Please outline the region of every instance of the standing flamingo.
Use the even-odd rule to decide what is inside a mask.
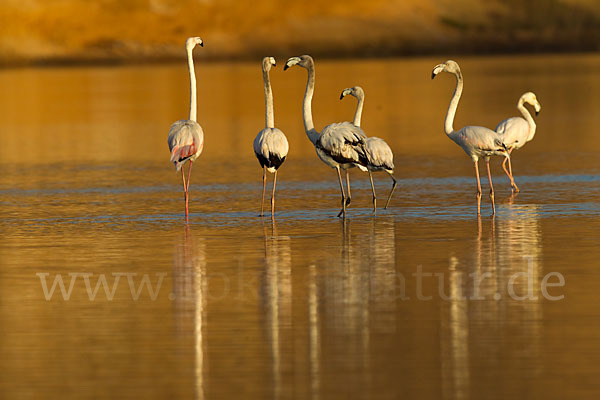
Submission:
[[[193,50],[196,45],[203,47],[203,40],[199,37],[191,37],[186,40],[186,45],[190,83],[190,100],[189,119],[176,121],[171,125],[168,136],[168,143],[171,154],[170,161],[174,163],[177,171],[181,169],[185,199],[185,203],[186,221],[188,217],[188,192],[191,174],[192,164],[203,151],[204,137],[202,127],[196,122],[197,108],[196,83],[193,56]],[[189,167],[187,184],[182,166],[189,159]]]
[[[525,144],[533,139],[536,132],[536,124],[532,116],[524,105],[524,103],[528,103],[534,107],[536,116],[541,112],[541,106],[537,99],[536,95],[532,92],[526,92],[520,98],[517,105],[517,109],[522,113],[523,117],[512,117],[504,120],[496,126],[495,131],[502,136],[503,142],[507,145],[509,155],[514,149],[518,149],[524,146]],[[511,160],[506,157],[503,161],[502,166],[511,183],[511,190],[518,192],[520,191],[514,180],[512,172]],[[508,159],[509,170],[506,169],[506,163]]]
[[[470,156],[474,163],[477,182],[477,215],[480,215],[481,189],[478,166],[478,161],[481,156],[485,159],[490,187],[490,197],[492,205],[492,216],[495,215],[494,191],[492,181],[489,163],[491,155],[499,155],[510,158],[507,147],[503,142],[501,135],[487,128],[478,126],[466,126],[457,131],[454,130],[453,125],[454,118],[463,88],[463,78],[458,64],[454,60],[449,60],[441,64],[435,66],[432,72],[432,80],[441,72],[447,72],[455,75],[457,81],[455,91],[450,103],[446,116],[444,129],[448,137],[456,143]]]
[[[314,127],[311,106],[315,83],[315,74],[314,61],[310,55],[303,55],[298,57],[292,57],[287,60],[284,70],[296,65],[306,69],[308,73],[307,83],[303,105],[303,116],[305,131],[310,141],[315,147],[318,157],[327,165],[336,169],[338,175],[342,199],[341,200],[342,208],[337,217],[345,215],[347,206],[351,200],[348,169],[356,165],[363,171],[367,171],[367,161],[364,148],[364,143],[366,136],[362,129],[349,122],[335,123],[328,125],[319,133]],[[340,169],[345,169],[348,192],[348,196],[345,195]]]
[[[274,127],[273,95],[270,82],[269,73],[272,66],[277,66],[274,57],[265,57],[262,61],[262,68],[265,96],[265,128],[259,132],[254,141],[253,146],[255,154],[263,169],[263,187],[261,207],[261,216],[263,216],[265,190],[267,177],[266,176],[267,171],[274,173],[273,189],[271,201],[271,215],[274,216],[275,198],[275,189],[277,178],[277,170],[285,160],[289,149],[289,146],[286,137],[282,131]]]
[[[376,195],[372,175],[372,171],[383,171],[387,172],[393,181],[393,185],[384,208],[387,209],[397,184],[397,182],[393,174],[394,167],[393,158],[393,153],[390,147],[383,139],[375,137],[368,137],[365,141],[364,147],[366,156],[368,162],[367,167],[369,174],[372,189],[373,213],[376,214]],[[357,98],[357,107],[353,123],[355,126],[360,127],[362,113],[364,102],[364,91],[359,85],[351,88],[347,88],[343,90],[340,96],[340,100],[349,94]]]

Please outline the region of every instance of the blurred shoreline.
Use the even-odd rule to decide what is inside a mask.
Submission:
[[[193,59],[197,62],[212,64],[227,63],[246,63],[255,62],[268,54],[280,62],[284,62],[289,57],[302,54],[309,54],[314,58],[320,60],[365,60],[392,59],[407,59],[429,57],[451,58],[480,57],[516,57],[526,55],[533,56],[547,56],[554,55],[558,56],[598,54],[598,50],[562,49],[554,49],[534,52],[525,50],[521,51],[510,51],[462,52],[441,51],[426,53],[412,53],[367,55],[355,54],[334,55],[314,52],[293,52],[279,55],[267,52],[237,57],[212,57],[208,58],[195,54]],[[180,56],[148,58],[112,58],[108,57],[95,59],[77,58],[60,58],[4,61],[0,62],[0,69],[29,68],[50,68],[105,67],[134,66],[147,66],[179,64],[185,61],[185,53]]]
[[[49,2],[42,0],[5,0],[0,12],[0,67],[33,66],[106,65],[179,62],[185,55],[183,44],[186,36],[202,36],[206,46],[194,56],[204,61],[241,61],[254,60],[266,55],[282,58],[300,54],[310,54],[319,59],[350,58],[379,58],[448,55],[492,55],[600,52],[600,2],[595,0],[372,0],[367,3],[357,0],[331,0],[325,4],[312,0],[289,0],[285,2],[258,0],[250,3],[234,0],[64,0]]]

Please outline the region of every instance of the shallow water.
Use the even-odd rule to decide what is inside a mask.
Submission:
[[[449,75],[430,80],[431,69],[441,58],[375,61],[316,61],[317,84],[313,109],[316,125],[352,118],[355,102],[338,100],[342,88],[360,84],[367,92],[363,125],[368,134],[384,137],[394,150],[398,183],[390,208],[371,216],[371,193],[367,175],[352,170],[352,202],[345,222],[337,218],[339,191],[335,172],[319,162],[303,132],[300,108],[307,74],[298,69],[272,71],[276,123],[288,136],[291,152],[278,177],[276,220],[258,218],[262,173],[252,153],[251,142],[264,123],[260,64],[198,64],[199,120],[205,131],[205,147],[192,172],[190,218],[185,224],[180,179],[169,164],[166,133],[171,122],[186,115],[188,97],[186,64],[163,66],[0,70],[0,161],[0,261],[0,391],[2,398],[432,398],[593,398],[600,392],[600,313],[598,309],[600,202],[599,138],[600,75],[597,55],[460,58],[466,85],[455,125],[475,124],[489,126],[517,113],[514,105],[522,92],[533,89],[542,103],[536,139],[513,154],[513,169],[522,192],[513,196],[497,159],[492,161],[498,215],[491,219],[484,164],[480,166],[483,187],[482,218],[475,216],[475,181],[470,160],[442,133],[443,120],[455,81]],[[387,176],[375,174],[380,207],[392,183]]]

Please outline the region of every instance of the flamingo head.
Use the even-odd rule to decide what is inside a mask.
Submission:
[[[541,106],[536,96],[533,92],[527,92],[522,95],[520,99],[521,103],[521,104],[526,103],[530,104],[534,107],[536,116],[538,115],[541,110]]]
[[[447,61],[441,64],[436,65],[433,70],[431,76],[433,80],[439,73],[444,72],[450,73],[456,75],[457,77],[461,77],[461,71],[459,65],[455,61],[451,60],[447,60]]]
[[[199,37],[189,37],[186,41],[186,49],[189,51],[193,50],[193,48],[197,45],[201,45],[199,46],[203,47],[203,40]]]
[[[296,57],[292,57],[287,60],[285,66],[284,65],[284,70],[286,70],[291,67],[295,65],[297,65],[306,69],[310,68],[309,67],[314,65],[314,61],[312,57],[309,55],[301,55],[303,56]]]
[[[276,62],[275,58],[271,57],[264,57],[262,61],[262,65],[263,71],[269,71],[271,68],[276,66]]]
[[[343,90],[340,96],[340,100],[344,98],[345,96],[350,95],[355,96],[353,97],[359,98],[364,97],[364,93],[363,89],[359,86],[356,86],[351,88],[347,88]]]

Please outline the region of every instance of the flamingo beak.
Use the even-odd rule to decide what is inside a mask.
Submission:
[[[444,71],[445,65],[446,64],[437,64],[432,71],[432,73],[431,78],[434,79],[440,72]]]
[[[299,57],[290,57],[286,62],[286,63],[284,67],[284,71],[291,67],[291,66],[296,65],[301,62],[301,58]]]
[[[538,116],[540,111],[536,110],[535,113],[536,116]]]

